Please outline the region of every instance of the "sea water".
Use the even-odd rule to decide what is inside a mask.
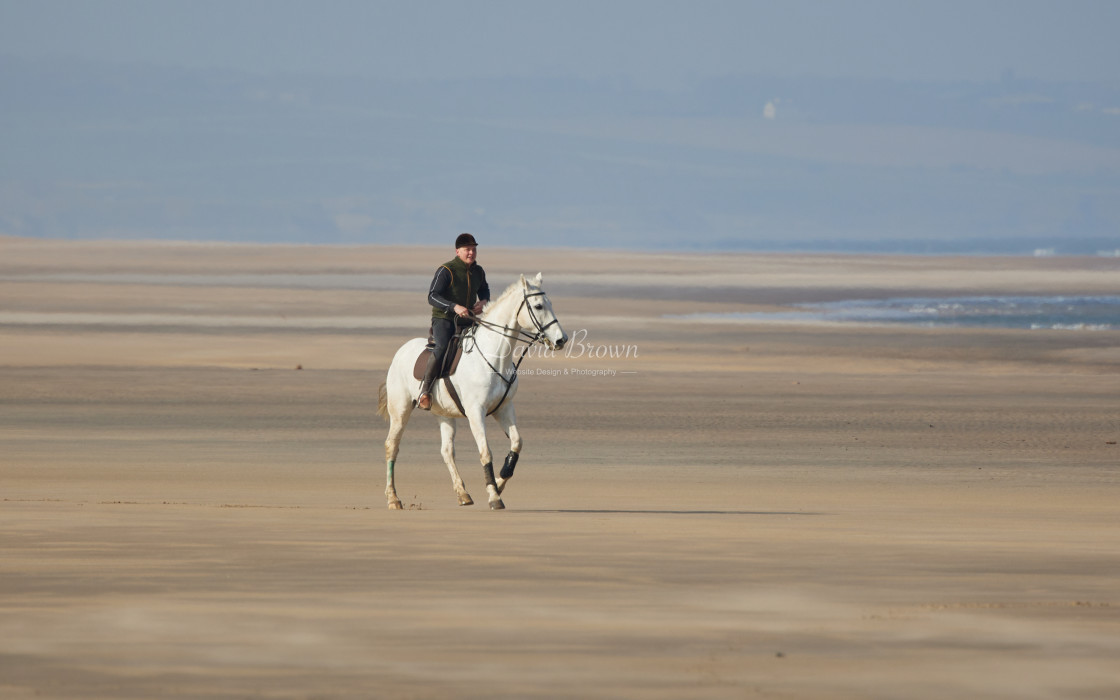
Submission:
[[[945,298],[908,297],[877,300],[848,300],[794,305],[797,311],[764,313],[691,314],[674,317],[682,319],[706,321],[734,320],[756,322],[794,322],[803,323],[822,322],[903,325],[927,327],[962,327],[1079,330],[1099,331],[1120,329],[1120,296],[970,296]]]

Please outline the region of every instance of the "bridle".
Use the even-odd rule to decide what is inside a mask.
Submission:
[[[545,338],[545,331],[553,325],[559,323],[556,318],[546,324],[542,324],[533,311],[533,307],[529,302],[530,297],[545,296],[545,292],[541,291],[531,293],[525,290],[522,301],[514,318],[518,317],[523,307],[527,310],[537,333],[531,333],[519,328],[515,330],[504,326],[483,320],[472,315],[472,319],[477,325],[485,327],[516,342],[522,340],[526,341],[529,347]],[[466,332],[473,338],[473,329]]]
[[[529,298],[546,295],[541,291],[531,293],[526,290],[514,318],[518,318],[523,307],[527,310],[536,330],[534,334],[519,328],[514,329],[471,316],[476,324],[462,335],[464,340],[469,339],[474,344],[470,349],[464,348],[464,353],[469,353],[476,349],[490,368],[505,383],[506,388],[501,399],[487,415],[491,415],[502,406],[516,380],[520,365],[528,354],[528,348],[541,341],[546,337],[545,332],[551,326],[559,323],[557,318],[543,325],[534,312]],[[478,346],[476,335],[477,327],[483,327],[513,341],[513,347],[519,341],[526,341],[526,349],[516,361],[508,378],[501,373]],[[513,352],[512,345],[509,352]]]

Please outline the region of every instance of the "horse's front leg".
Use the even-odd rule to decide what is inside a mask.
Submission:
[[[467,417],[478,447],[488,494],[489,507],[493,510],[499,510],[505,507],[500,497],[497,487],[494,474],[492,456],[487,442],[485,428],[485,411],[480,408],[469,412]]]
[[[441,447],[441,452],[452,479],[454,489],[461,505],[473,505],[473,500],[467,492],[463,481],[457,469],[454,458],[454,440],[456,429],[454,419],[437,415],[440,425],[442,442]]]
[[[496,488],[500,495],[513,475],[522,447],[522,441],[516,423],[516,418],[512,401],[502,405],[494,415],[496,420],[510,440],[511,447],[499,476],[496,480]]]

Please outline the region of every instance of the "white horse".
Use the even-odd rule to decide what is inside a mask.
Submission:
[[[454,456],[455,417],[466,417],[477,445],[486,481],[490,509],[504,509],[500,495],[512,475],[523,444],[517,427],[513,401],[517,388],[517,368],[520,362],[515,360],[514,348],[518,340],[526,340],[530,345],[541,340],[550,349],[560,349],[568,340],[554,313],[549,298],[541,288],[542,277],[540,273],[529,281],[523,275],[487,306],[474,328],[466,332],[462,340],[463,354],[451,379],[463,409],[462,413],[439,379],[432,386],[432,412],[440,423],[442,454],[461,505],[473,504],[456,467]],[[401,436],[419,397],[420,382],[413,377],[413,368],[427,341],[421,338],[414,338],[403,345],[394,356],[385,381],[379,388],[379,414],[391,423],[385,444],[387,471],[386,496],[390,510],[403,508],[395,490],[394,472]],[[510,450],[498,480],[494,475],[492,455],[487,442],[484,419],[492,413],[510,440]]]

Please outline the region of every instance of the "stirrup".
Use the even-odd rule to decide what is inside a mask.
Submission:
[[[432,398],[430,392],[425,392],[418,397],[417,402],[417,407],[423,410],[427,411],[431,409]],[[425,399],[427,404],[425,406]]]

